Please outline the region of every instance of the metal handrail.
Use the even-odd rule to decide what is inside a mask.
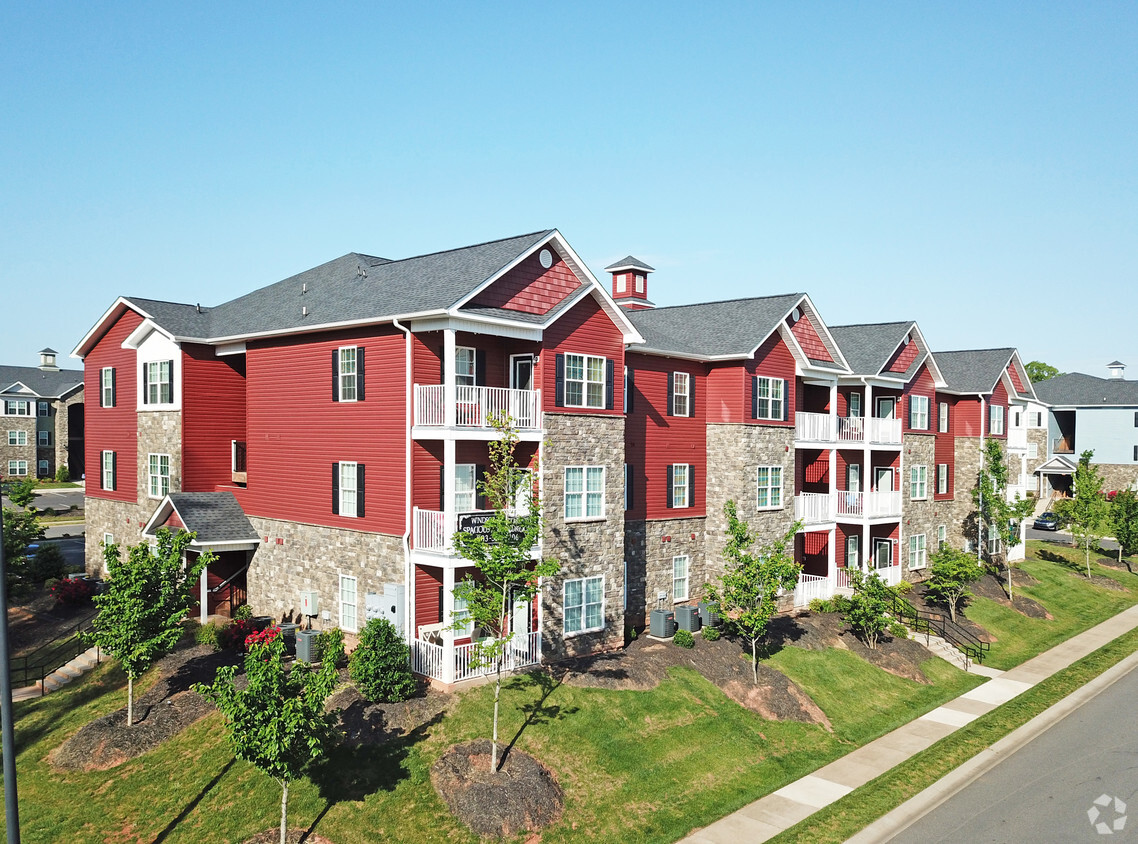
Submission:
[[[13,687],[40,684],[41,695],[47,693],[43,683],[47,676],[87,650],[81,634],[89,631],[97,613],[93,613],[76,623],[74,627],[26,655],[10,660],[10,673]],[[96,662],[101,661],[98,649],[96,649]]]
[[[897,616],[918,632],[933,633],[950,642],[970,658],[979,663],[983,663],[985,657],[990,650],[990,643],[983,641],[973,633],[940,613],[920,610],[894,593],[892,597],[892,609]]]

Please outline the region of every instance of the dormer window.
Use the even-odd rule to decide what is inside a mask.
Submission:
[[[645,294],[645,276],[640,274],[636,274],[635,279],[635,292],[639,294]]]
[[[616,274],[616,293],[625,293],[627,289],[627,274]]]

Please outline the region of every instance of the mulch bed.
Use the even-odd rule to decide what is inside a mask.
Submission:
[[[50,762],[58,768],[73,770],[104,770],[118,766],[151,750],[214,710],[214,706],[190,689],[193,683],[212,683],[218,666],[239,663],[241,656],[229,651],[215,652],[209,645],[195,645],[178,649],[157,664],[160,675],[156,683],[134,702],[134,726],[126,727],[126,707],[88,723],[50,755]]]
[[[310,833],[306,830],[297,828],[286,828],[286,844],[335,844],[330,839],[314,833]],[[259,833],[251,838],[245,840],[242,844],[279,844],[280,838],[280,832],[279,827]]]
[[[71,632],[79,621],[88,616],[95,610],[90,601],[78,606],[58,605],[45,589],[40,588],[26,598],[9,607],[9,649],[14,656],[20,656],[52,641],[61,635]]]
[[[1125,587],[1113,579],[1102,575],[1092,574],[1089,581],[1092,585],[1112,591],[1126,591]],[[1078,577],[1086,583],[1087,579],[1085,571],[1081,573],[1071,572],[1071,576]]]
[[[455,697],[432,688],[406,701],[395,703],[373,703],[364,698],[353,685],[339,690],[327,700],[326,711],[338,710],[340,727],[344,734],[344,743],[350,747],[373,746],[395,739],[406,737],[426,725],[438,720],[455,703]]]
[[[562,791],[551,772],[530,755],[515,749],[508,753],[498,771],[490,771],[491,743],[485,739],[452,746],[431,767],[431,779],[436,791],[454,815],[479,835],[501,837],[527,832],[537,832],[558,820],[563,812],[564,800]]]

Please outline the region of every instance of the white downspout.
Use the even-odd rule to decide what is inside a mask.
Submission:
[[[978,483],[978,515],[977,542],[977,565],[983,567],[982,548],[983,522],[982,513],[982,488]],[[984,467],[984,441],[985,411],[985,401],[982,395],[980,401],[979,440],[979,449],[980,471],[982,474]]]
[[[412,511],[411,503],[412,455],[411,429],[413,425],[412,342],[411,331],[394,318],[393,326],[405,334],[405,376],[406,380],[405,397],[405,433],[406,437],[405,458],[405,529],[401,538],[404,557],[405,581],[405,599],[404,616],[406,628],[404,634],[409,645],[414,638],[413,634],[411,609],[414,601],[414,581],[410,563],[409,538],[411,529]]]

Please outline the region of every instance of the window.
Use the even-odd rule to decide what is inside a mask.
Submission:
[[[337,350],[338,370],[338,380],[337,384],[338,390],[335,400],[342,402],[354,402],[358,400],[358,347],[345,347]]]
[[[761,376],[755,376],[754,383],[754,417],[759,419],[784,420],[785,381],[778,379]]]
[[[598,576],[565,581],[563,589],[564,634],[574,634],[603,629],[604,625],[603,600],[603,577]]]
[[[37,473],[39,477],[46,477],[49,473],[49,461],[45,459],[46,460],[38,460]]]
[[[477,510],[477,468],[475,464],[457,464],[455,468],[455,509],[457,513],[465,513]]]
[[[364,463],[342,461],[333,465],[333,514],[349,517],[363,517],[365,513],[365,502]]]
[[[910,414],[909,425],[910,429],[917,430],[927,430],[929,427],[929,398],[926,396],[912,395],[910,398],[909,408]]]
[[[37,445],[41,447],[47,447],[51,445],[50,438],[51,432],[47,430],[41,430],[37,432]]]
[[[848,416],[853,417],[860,417],[863,415],[862,404],[862,394],[859,392],[851,392],[849,396],[849,407]]]
[[[669,468],[669,489],[670,493],[668,506],[674,508],[686,508],[692,506],[690,485],[691,487],[692,474],[690,464],[672,464]]]
[[[909,559],[908,566],[910,570],[923,569],[927,563],[926,534],[919,534],[909,537]]]
[[[988,527],[988,540],[987,549],[989,554],[995,554],[1000,553],[1002,546],[1002,537],[998,525],[991,523]]]
[[[947,532],[946,525],[939,525],[937,528],[937,544],[938,550],[942,550],[947,547]]]
[[[108,547],[114,544],[114,535],[111,533],[103,533],[102,543],[103,547]]]
[[[1018,410],[1014,413],[1013,420],[1013,427],[1017,428],[1021,427],[1021,414]]]
[[[1000,405],[991,405],[989,409],[989,433],[992,435],[1002,435],[1004,432],[1005,408]]]
[[[947,433],[949,430],[949,404],[946,402],[940,402],[938,406],[938,431],[941,433]]]
[[[46,402],[38,402],[38,415],[41,417],[50,417],[50,403]]]
[[[1037,459],[1038,455],[1038,444],[1033,442],[1027,444],[1027,457],[1030,459]]]
[[[616,293],[625,293],[627,288],[627,274],[616,274],[615,281],[616,279]]]
[[[8,446],[27,446],[27,431],[19,431],[9,430],[7,433]]]
[[[847,491],[853,493],[860,493],[860,478],[861,464],[849,464],[847,471]]]
[[[689,596],[689,565],[690,559],[688,555],[673,556],[673,601],[678,602],[687,600]]]
[[[347,632],[356,632],[358,628],[357,621],[357,578],[352,576],[339,575],[340,627]]]
[[[101,451],[101,489],[114,491],[116,488],[116,453],[112,451]]]
[[[910,480],[910,498],[916,500],[927,498],[927,466],[921,465],[911,467]]]
[[[874,539],[874,564],[877,569],[887,568],[892,566],[892,550],[893,544],[892,540],[886,539]]]
[[[8,460],[8,475],[13,476],[26,476],[28,473],[28,464],[26,460]]]
[[[150,498],[162,498],[170,493],[170,456],[166,454],[148,454],[148,493]]]
[[[564,359],[565,374],[564,387],[565,406],[574,407],[605,408],[606,376],[606,358],[577,354],[565,354]]]
[[[937,464],[937,495],[948,495],[948,464]]]
[[[757,493],[756,506],[760,509],[782,508],[782,466],[759,466],[757,470]]]
[[[604,499],[605,467],[565,467],[565,519],[570,520],[604,518]]]
[[[477,382],[477,356],[475,348],[457,347],[455,351],[455,380],[456,386],[474,387]]]
[[[5,415],[12,416],[32,416],[29,401],[25,400],[4,400],[4,409]]]
[[[173,396],[171,375],[173,362],[166,359],[166,361],[152,361],[144,363],[144,377],[143,394],[144,404],[170,404],[173,400]]]
[[[846,538],[846,568],[860,569],[859,551],[860,537],[856,535],[851,535]]]
[[[690,400],[690,377],[689,373],[675,372],[671,376],[672,386],[672,416],[685,417],[693,415]]]
[[[470,614],[467,600],[456,595],[454,598],[454,607],[452,615],[452,621],[454,625],[454,632],[455,638],[472,638],[474,630],[473,620]]]
[[[114,407],[116,402],[116,372],[114,367],[105,367],[100,370],[100,407]]]
[[[645,290],[645,276],[636,273],[635,278],[635,287],[636,293],[644,294]]]

